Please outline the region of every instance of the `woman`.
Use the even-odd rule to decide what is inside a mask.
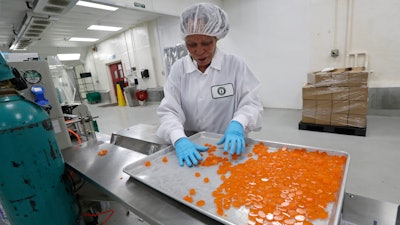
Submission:
[[[157,132],[159,136],[172,143],[175,147],[179,163],[182,167],[185,162],[188,166],[197,165],[201,157],[199,151],[206,151],[208,148],[194,144],[185,136],[185,131],[192,131],[197,132],[204,131],[225,134],[217,144],[224,144],[224,151],[228,151],[232,154],[240,154],[245,148],[245,133],[261,129],[261,116],[263,109],[257,95],[259,84],[258,80],[246,65],[243,60],[233,55],[225,53],[217,48],[217,41],[225,37],[229,29],[227,15],[223,10],[213,4],[201,3],[190,7],[182,13],[180,26],[182,35],[189,53],[190,54],[175,62],[172,67],[166,84],[164,88],[164,97],[157,111],[160,118],[160,126]]]

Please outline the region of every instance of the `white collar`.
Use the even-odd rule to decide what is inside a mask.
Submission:
[[[223,57],[224,53],[220,50],[217,47],[216,50],[210,65],[206,70],[205,72],[207,75],[207,71],[211,68],[217,70],[221,70],[222,66]],[[184,70],[185,74],[188,74],[198,70],[197,63],[189,56],[191,55],[187,55],[184,59]]]

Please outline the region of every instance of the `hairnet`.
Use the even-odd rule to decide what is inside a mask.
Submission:
[[[208,3],[199,3],[188,8],[182,13],[181,18],[181,22],[180,26],[181,30],[181,34],[183,39],[188,35],[199,34],[211,36],[215,36],[217,39],[221,39],[225,37],[229,30],[229,27],[227,15],[222,9],[215,5]]]

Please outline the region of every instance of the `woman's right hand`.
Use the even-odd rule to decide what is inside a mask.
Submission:
[[[180,166],[184,166],[184,161],[190,167],[194,165],[198,165],[198,160],[199,162],[202,158],[199,152],[197,151],[206,151],[210,148],[209,147],[201,146],[197,145],[190,141],[187,137],[184,137],[179,139],[179,140],[175,142],[175,146],[176,152]]]

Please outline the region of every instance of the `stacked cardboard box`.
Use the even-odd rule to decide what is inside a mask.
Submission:
[[[368,89],[367,85],[368,77],[368,72],[362,67],[354,67],[352,68],[345,68],[335,69],[324,72],[319,71],[308,74],[308,83],[304,86],[302,91],[303,99],[302,122],[306,123],[336,126],[346,126],[362,128],[366,128],[366,118],[368,106]]]

